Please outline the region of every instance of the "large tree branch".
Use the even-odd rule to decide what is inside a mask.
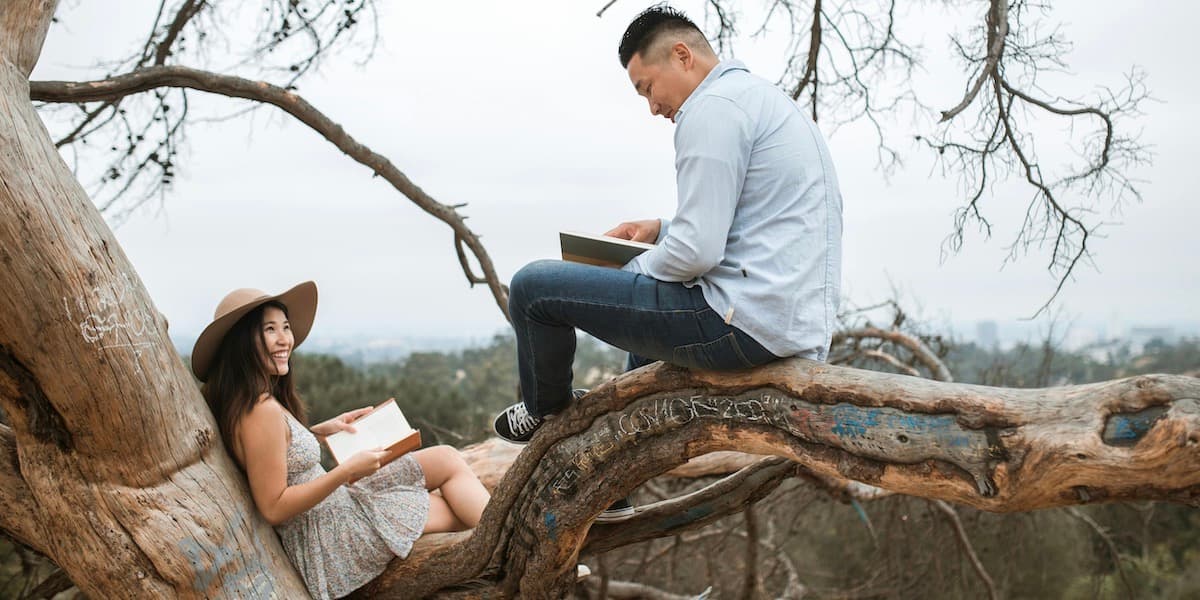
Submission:
[[[6,61],[12,63],[26,78],[31,73],[38,59],[57,4],[57,0],[4,0],[0,5],[0,62]]]
[[[483,282],[465,269],[468,279],[473,283],[486,282],[500,310],[507,318],[507,289],[500,281],[490,258],[477,235],[465,225],[464,219],[455,208],[441,203],[431,197],[384,157],[358,141],[337,124],[294,92],[268,83],[178,66],[156,66],[102,80],[87,82],[30,82],[30,95],[33,100],[58,103],[72,103],[116,100],[126,96],[160,88],[186,88],[273,105],[283,110],[307,125],[353,159],[385,179],[412,202],[451,227],[456,243],[463,243],[471,249],[483,273]]]
[[[397,561],[362,593],[387,597],[425,595],[462,581],[483,579],[501,596],[548,597],[570,585],[579,550],[603,550],[669,532],[672,518],[683,528],[700,523],[716,501],[737,508],[729,493],[716,494],[712,502],[679,501],[659,514],[645,508],[624,525],[594,526],[593,519],[607,505],[649,479],[708,452],[732,449],[787,458],[820,475],[861,481],[893,492],[957,502],[990,511],[1019,511],[1100,501],[1148,499],[1200,503],[1200,383],[1192,378],[1154,375],[1082,386],[1025,390],[945,383],[792,359],[745,372],[719,373],[691,372],[661,363],[633,371],[599,387],[543,427],[501,480],[478,528],[417,560]],[[749,471],[769,483],[772,469],[791,471],[796,465],[770,458]],[[766,490],[770,486],[746,484],[739,490]]]

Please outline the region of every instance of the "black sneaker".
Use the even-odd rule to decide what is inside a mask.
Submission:
[[[518,402],[501,411],[494,419],[493,428],[498,437],[513,444],[523,445],[528,443],[536,431],[543,423],[542,419],[529,414],[523,402]]]
[[[596,517],[596,522],[603,523],[612,523],[624,521],[632,518],[635,514],[635,510],[627,498],[622,498],[611,505]]]
[[[531,439],[534,433],[544,422],[544,418],[535,417],[529,414],[523,402],[518,402],[500,412],[493,421],[493,429],[497,436],[511,443],[522,445],[527,444]],[[572,399],[576,401],[591,391],[587,389],[572,389]]]

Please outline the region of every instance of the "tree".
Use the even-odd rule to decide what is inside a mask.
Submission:
[[[384,158],[359,143],[289,88],[168,64],[196,20],[215,8],[204,0],[161,4],[159,23],[124,72],[90,83],[28,82],[58,3],[52,0],[10,0],[0,6],[0,329],[0,403],[8,423],[0,426],[0,531],[54,561],[88,596],[304,596],[303,587],[266,523],[257,514],[190,375],[168,341],[167,326],[95,207],[56,149],[109,123],[128,128],[114,181],[160,168],[161,184],[171,180],[179,110],[162,90],[199,90],[273,105],[300,119],[451,227],[469,281],[486,283],[502,308],[504,292],[482,246],[454,208],[433,201]],[[575,556],[581,547],[617,547],[739,511],[783,480],[802,472],[996,510],[1022,510],[1103,500],[1162,499],[1195,504],[1200,490],[1198,385],[1189,377],[1145,376],[1090,386],[1028,392],[967,386],[793,360],[743,374],[719,375],[656,365],[607,383],[553,422],[509,468],[479,528],[472,533],[426,538],[407,561],[397,561],[362,593],[389,596],[422,595],[474,584],[509,596],[558,597],[570,584]],[[665,503],[621,527],[590,527],[595,514],[643,480],[707,452],[724,449],[776,454],[697,494]],[[291,63],[288,72],[301,75],[356,22],[369,1],[337,0],[307,3],[267,1],[272,25],[256,48],[264,53],[299,39],[311,44],[307,57]],[[91,102],[74,133],[54,142],[29,99],[47,102]],[[155,144],[122,108],[127,95],[153,92],[148,123],[173,123]],[[862,356],[903,366],[906,362],[861,345]],[[883,330],[845,333],[863,340],[891,335]],[[929,368],[930,353],[912,347],[912,360]],[[485,275],[472,275],[465,249],[470,249]]]

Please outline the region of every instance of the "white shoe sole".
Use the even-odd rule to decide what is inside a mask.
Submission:
[[[635,516],[636,512],[635,508],[631,506],[627,508],[618,510],[608,510],[604,511],[594,520],[599,523],[612,523],[625,521]]]

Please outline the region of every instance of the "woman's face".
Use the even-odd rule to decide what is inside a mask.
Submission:
[[[276,306],[269,306],[264,309],[261,330],[267,372],[279,376],[286,375],[289,371],[289,361],[294,339],[290,324],[284,312]]]

